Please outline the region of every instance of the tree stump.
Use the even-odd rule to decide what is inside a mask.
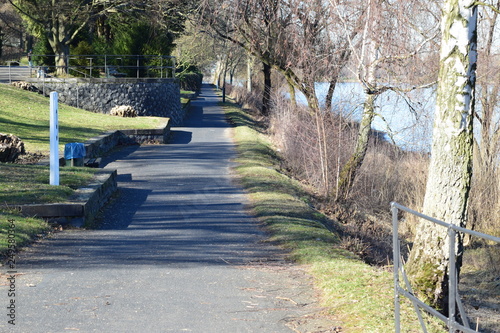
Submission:
[[[25,149],[24,144],[20,138],[14,135],[10,134],[6,134],[0,133],[0,162],[15,162],[20,155],[25,154]]]

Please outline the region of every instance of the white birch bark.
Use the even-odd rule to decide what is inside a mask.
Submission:
[[[473,134],[472,130],[475,93],[477,50],[477,8],[474,4],[475,0],[445,0],[441,25],[442,33],[442,40],[440,56],[440,66],[430,167],[423,208],[423,214],[460,226],[465,226],[467,215],[467,204],[471,182]],[[448,264],[449,260],[447,230],[442,227],[422,221],[418,227],[415,241],[409,258],[408,269],[417,290],[432,305],[445,309],[448,286]],[[463,246],[462,238],[460,236],[457,243],[458,266],[460,265]]]

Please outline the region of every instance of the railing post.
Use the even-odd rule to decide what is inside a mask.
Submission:
[[[400,306],[399,297],[402,296],[406,297],[414,303],[423,331],[426,332],[425,326],[419,313],[418,308],[422,308],[448,325],[448,332],[454,333],[458,330],[470,333],[478,332],[471,329],[458,292],[458,277],[456,263],[456,254],[457,236],[462,237],[462,234],[466,234],[495,242],[500,244],[500,238],[444,222],[428,216],[398,204],[392,201],[391,207],[393,222],[393,238],[394,256],[400,253],[400,249],[399,238],[397,237],[398,225],[398,212],[403,211],[448,229],[449,244],[448,285],[448,316],[445,316],[440,312],[424,303],[415,296],[405,274],[400,257],[394,259],[395,317],[396,332],[400,333]],[[407,287],[407,290],[399,286],[399,274],[400,270]],[[457,308],[460,312],[460,316],[463,324],[460,324],[457,320]]]
[[[137,79],[139,79],[140,75],[140,66],[139,68],[140,64],[140,59],[138,54],[137,59]]]
[[[392,217],[393,227],[393,264],[394,286],[394,306],[395,310],[394,314],[395,318],[395,332],[398,333],[400,332],[400,310],[399,287],[399,263],[400,253],[398,231],[398,223],[399,225],[398,216],[398,209],[393,202],[391,204]]]
[[[172,59],[172,78],[175,78],[176,64],[176,59],[174,56]]]
[[[456,231],[451,228],[448,228],[449,246],[449,260],[448,295],[449,300],[448,304],[449,332],[454,333],[455,331],[456,309],[456,290],[457,286],[456,263],[455,243],[456,237]]]
[[[89,60],[90,65],[89,69],[90,69],[89,71],[90,75],[90,79],[92,79],[92,77],[93,63],[92,65],[93,58],[90,57],[86,59]]]

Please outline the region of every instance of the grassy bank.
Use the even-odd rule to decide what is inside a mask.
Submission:
[[[4,211],[0,211],[0,258],[4,258],[8,253],[8,249],[18,249],[32,242],[34,238],[47,232],[52,228],[44,221],[39,219],[21,217],[16,214],[11,214]]]
[[[322,302],[328,314],[339,320],[344,332],[394,332],[393,297],[393,277],[390,267],[385,269],[369,266],[353,254],[340,248],[340,236],[336,231],[337,225],[311,207],[307,190],[299,183],[279,172],[279,159],[272,147],[271,143],[251,116],[240,109],[236,104],[227,103],[223,106],[230,121],[234,126],[234,136],[238,147],[237,172],[251,199],[254,213],[270,233],[273,240],[278,242],[289,251],[290,257],[299,263],[307,265],[322,296]],[[404,332],[420,332],[417,319],[409,305],[405,303],[402,316]],[[442,332],[443,328],[434,323],[428,328],[428,332]]]
[[[31,153],[40,152],[45,154],[49,152],[49,99],[38,94],[24,91],[7,85],[0,85],[0,132],[15,135],[21,138],[25,144],[26,151]],[[62,150],[67,142],[82,142],[88,139],[99,135],[108,130],[157,128],[166,123],[166,118],[158,117],[148,117],[124,118],[95,113],[61,104],[58,111],[59,121],[59,133],[60,149]]]
[[[49,186],[50,171],[48,166],[34,165],[2,164],[0,167],[0,209],[7,209],[11,206],[21,204],[48,203],[60,202],[66,200],[67,197],[72,194],[74,189],[87,184],[97,170],[98,169],[87,168],[65,167],[60,169],[60,186]]]
[[[16,205],[38,203],[46,203],[63,202],[73,193],[75,189],[88,183],[97,169],[83,168],[61,168],[60,173],[60,186],[49,186],[49,180],[50,172],[47,166],[9,164],[0,164],[0,257],[5,256],[9,247],[9,235],[14,235],[14,240],[10,240],[19,248],[28,244],[40,234],[44,233],[50,230],[48,223],[41,219],[21,217],[13,208]]]

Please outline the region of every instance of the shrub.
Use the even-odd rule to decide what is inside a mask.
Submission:
[[[239,86],[235,86],[226,84],[226,93],[240,105],[241,105],[243,109],[248,109],[259,113],[262,108],[262,99],[261,95],[259,91],[255,89],[250,93],[246,88]]]
[[[194,72],[187,72],[189,73],[184,73],[176,74],[176,77],[179,79],[181,88],[182,90],[193,91],[200,91],[202,83],[203,77],[204,76],[200,73]]]

